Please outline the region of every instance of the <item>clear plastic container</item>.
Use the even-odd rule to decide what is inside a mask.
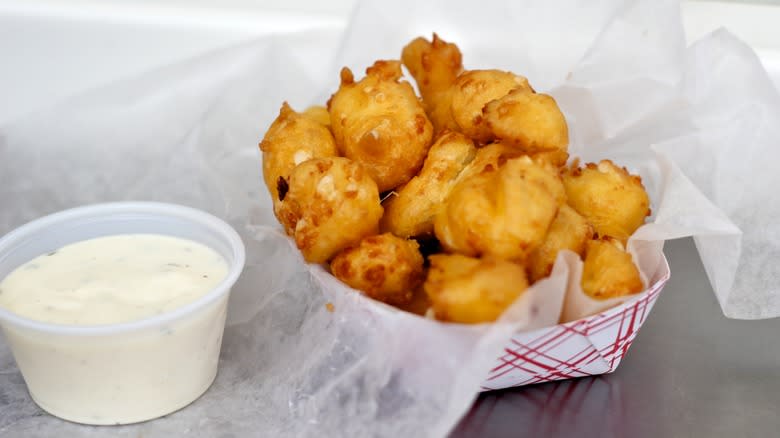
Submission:
[[[162,234],[192,240],[208,246],[224,257],[230,267],[226,278],[212,290],[197,300],[167,313],[136,321],[101,326],[69,326],[43,323],[25,318],[0,308],[0,324],[32,397],[41,408],[60,418],[86,424],[127,424],[156,418],[180,409],[195,400],[207,390],[216,376],[230,290],[242,271],[245,259],[244,246],[236,231],[223,221],[202,211],[176,205],[141,202],[121,202],[87,206],[64,211],[38,219],[20,227],[0,239],[0,280],[30,259],[71,243],[108,235],[138,233]]]

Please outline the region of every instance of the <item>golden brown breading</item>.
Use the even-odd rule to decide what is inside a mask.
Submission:
[[[531,281],[535,282],[550,275],[557,256],[558,252],[564,249],[570,250],[582,256],[587,242],[593,237],[593,228],[584,218],[568,205],[564,204],[560,208],[550,227],[543,243],[530,256],[528,260],[528,268]]]
[[[297,113],[285,102],[281,107],[279,115],[271,125],[259,146],[262,152],[264,180],[275,206],[279,201],[278,190],[279,178],[286,179],[295,166],[311,158],[328,157],[336,156],[336,146],[331,132],[325,127],[303,114]]]
[[[324,106],[315,105],[307,108],[302,114],[303,116],[319,123],[329,128],[331,124],[330,115],[326,107]]]
[[[502,166],[510,159],[519,157],[523,155],[517,148],[498,142],[487,145],[478,149],[474,158],[463,171],[458,178],[458,182],[472,176],[499,169]]]
[[[431,303],[421,284],[413,291],[412,299],[408,303],[396,305],[398,308],[407,312],[415,314],[419,316],[425,316],[431,306]]]
[[[362,166],[348,159],[340,157],[310,159],[295,167],[283,185],[285,190],[280,190],[280,202],[275,210],[276,215],[288,234],[293,236],[306,261],[314,263],[322,263],[327,261],[338,252],[350,245],[355,244],[365,237],[378,233],[378,223],[383,213],[376,185]]]
[[[460,174],[474,157],[477,151],[471,140],[459,133],[445,132],[432,145],[420,173],[390,195],[384,203],[385,213],[380,224],[380,228],[401,237],[431,236],[433,232],[433,219],[454,186]]]
[[[328,262],[332,275],[369,297],[418,315],[459,323],[492,323],[534,283],[550,275],[559,251],[569,249],[585,260],[580,284],[585,294],[601,300],[642,292],[642,276],[624,245],[649,214],[649,199],[640,179],[607,160],[579,167],[577,160],[567,168],[569,136],[566,120],[554,97],[536,92],[525,77],[496,69],[464,70],[460,49],[433,34],[431,41],[417,37],[403,48],[400,60],[377,60],[358,81],[346,66],[340,71],[340,85],[325,106],[313,106],[298,114],[285,103],[261,143],[264,178],[274,202],[274,212],[309,264]],[[402,62],[414,78],[421,96],[402,77]],[[588,301],[583,295],[567,296],[565,313],[572,309],[569,298]]]
[[[627,170],[619,167],[609,160],[603,160],[597,164],[589,163],[583,168],[573,166],[565,171],[562,176],[568,199],[568,203],[591,223],[599,236],[611,236],[625,242],[644,221],[650,213],[649,198],[642,184],[640,177],[629,174]]]
[[[414,40],[404,47],[402,53],[402,61],[416,81],[419,90],[427,113],[437,134],[446,129],[454,130],[458,128],[451,115],[451,98],[450,89],[463,69],[461,52],[455,44],[445,42],[434,33],[431,42],[421,37]]]
[[[542,243],[549,227],[556,215],[559,207],[565,200],[564,190],[557,169],[547,163],[534,162],[531,158],[525,156],[510,159],[498,170],[488,171],[469,177],[458,183],[452,191],[444,207],[437,214],[434,224],[435,234],[444,247],[449,251],[471,256],[484,255],[513,260],[522,260]]]
[[[461,52],[455,44],[448,43],[434,33],[431,42],[422,37],[416,38],[403,48],[401,57],[402,61],[416,81],[423,100],[427,99],[431,96],[449,89],[454,83],[459,74],[463,71],[462,58]]]
[[[335,256],[330,265],[333,275],[353,288],[363,291],[367,296],[386,303],[397,305],[410,303],[415,289],[420,285],[423,279],[423,259],[416,241],[397,237],[389,233],[366,237],[356,246],[346,248]]]
[[[564,150],[559,150],[557,151],[551,151],[541,152],[529,154],[534,160],[539,161],[544,161],[549,163],[557,167],[561,168],[565,166],[568,160],[569,156],[568,152]]]
[[[340,153],[364,166],[369,174],[376,182],[380,192],[387,191],[407,182],[419,171],[427,154],[433,134],[433,128],[409,82],[399,81],[402,75],[400,61],[378,61],[366,70],[366,76],[357,83],[348,68],[342,69],[340,86],[329,102],[331,127]]]
[[[484,118],[483,109],[489,102],[506,96],[511,90],[518,89],[531,90],[530,86],[526,78],[512,73],[498,70],[471,70],[462,73],[457,79],[451,90],[451,107],[452,115],[461,132],[480,143],[486,143],[494,138],[492,133]]]
[[[581,285],[584,292],[591,297],[599,299],[606,299],[629,295],[640,292],[644,289],[639,272],[632,259],[631,255],[625,251],[621,242],[616,239],[605,237],[599,240],[589,240],[587,244],[582,276]]]
[[[439,320],[462,323],[479,323],[495,321],[529,286],[523,266],[511,262],[495,259],[480,259],[457,255],[435,255],[430,257],[431,266],[424,285],[425,290],[431,302],[435,317]]]
[[[483,116],[486,123],[493,135],[504,143],[518,147],[522,152],[530,154],[544,152],[566,152],[568,148],[568,127],[564,117],[553,98],[549,95],[535,93],[528,88],[516,88],[503,97],[486,104]],[[564,163],[553,163],[559,165]]]

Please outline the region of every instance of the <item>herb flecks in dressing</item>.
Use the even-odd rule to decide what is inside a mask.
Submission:
[[[227,275],[228,267],[226,261],[211,248],[190,240],[155,234],[129,234],[103,237],[77,242],[40,256],[20,266],[0,282],[0,306],[24,317],[44,322],[72,325],[95,325],[119,323],[141,319],[169,311],[193,302],[213,289]]]

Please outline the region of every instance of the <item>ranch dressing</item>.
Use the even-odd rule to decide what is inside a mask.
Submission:
[[[130,234],[96,238],[75,243],[38,257],[17,268],[0,283],[0,305],[21,316],[47,323],[84,326],[88,329],[106,329],[92,334],[75,335],[64,332],[39,332],[12,325],[2,327],[32,397],[43,409],[61,418],[87,424],[126,424],[152,419],[184,407],[205,392],[215,378],[227,309],[228,293],[185,315],[136,329],[115,330],[103,325],[139,320],[187,305],[206,294],[228,275],[227,261],[210,248],[189,240],[153,234]]]
[[[154,234],[128,234],[102,237],[73,243],[29,261],[16,269],[0,282],[0,306],[24,317],[43,322],[68,325],[96,325],[120,323],[137,320],[164,313],[193,302],[210,291],[227,276],[228,266],[224,258],[207,246],[186,239]]]

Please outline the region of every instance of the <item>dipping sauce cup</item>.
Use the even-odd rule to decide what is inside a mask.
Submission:
[[[32,398],[42,409],[58,417],[78,423],[102,425],[135,423],[163,416],[190,404],[208,389],[216,375],[230,291],[242,271],[245,259],[244,245],[236,231],[223,221],[205,212],[177,205],[142,202],[122,202],[87,206],[63,211],[33,221],[0,238],[0,280],[31,259],[69,244],[89,239],[120,234],[158,234],[186,239],[208,246],[224,258],[228,265],[228,275],[214,288],[193,302],[155,316],[123,323],[86,326],[73,326],[41,322],[20,316],[0,307],[0,325]]]

